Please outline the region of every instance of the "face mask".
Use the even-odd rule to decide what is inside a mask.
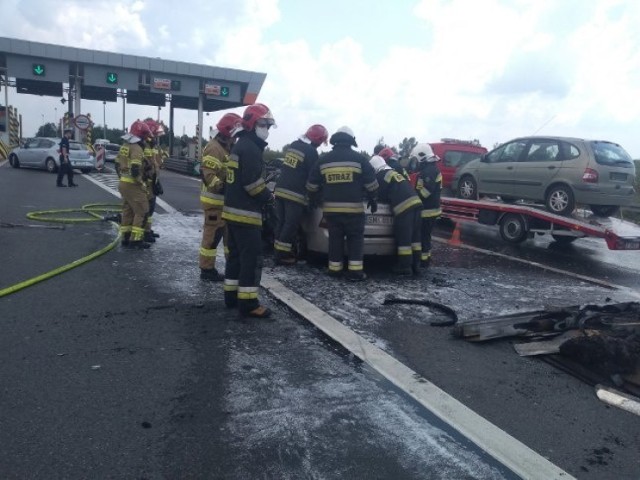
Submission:
[[[259,139],[265,140],[268,138],[269,134],[269,127],[256,127],[255,132]]]

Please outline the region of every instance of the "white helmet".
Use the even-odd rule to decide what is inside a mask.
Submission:
[[[341,133],[345,133],[350,136],[354,138],[355,138],[354,132],[353,131],[350,127],[346,126],[341,126],[343,127],[338,128],[336,132],[336,133],[340,132]]]
[[[435,162],[439,160],[438,156],[434,154],[431,146],[427,143],[418,143],[412,150],[410,154],[410,159],[415,158],[419,163],[426,162]]]
[[[371,165],[376,173],[382,170],[389,170],[392,168],[387,165],[387,164],[383,157],[382,157],[378,155],[374,155],[369,161]]]

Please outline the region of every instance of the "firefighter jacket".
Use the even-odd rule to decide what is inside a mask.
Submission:
[[[392,169],[385,169],[378,172],[376,175],[379,185],[378,196],[378,201],[384,203],[388,203],[392,208],[394,215],[398,215],[412,208],[418,207],[422,207],[422,202],[409,182],[400,174]]]
[[[224,192],[226,177],[227,160],[229,152],[214,138],[205,146],[200,171],[202,182],[200,200],[203,208],[217,208],[222,209],[224,202]]]
[[[125,143],[120,149],[115,162],[118,164],[118,171],[120,178],[120,182],[143,185],[143,181],[142,177],[144,172],[144,153],[142,148],[138,143],[129,144]]]
[[[143,176],[148,189],[150,193],[153,192],[153,184],[157,181],[160,165],[158,161],[159,150],[152,144],[147,143],[143,149],[144,163],[144,174]]]
[[[370,199],[374,199],[378,188],[378,184],[373,168],[366,158],[351,148],[352,137],[342,133],[336,133],[331,138],[335,143],[332,151],[322,156],[311,171],[306,187],[311,197],[317,199],[320,193],[323,202],[322,207],[325,214],[339,213],[354,214],[364,214],[363,200],[365,195]],[[345,135],[345,140],[341,142],[340,135]]]
[[[254,131],[248,132],[244,131],[238,134],[238,140],[232,149],[227,165],[225,189],[225,199],[222,218],[232,224],[262,228],[262,214],[263,206],[271,199],[272,195],[268,189],[263,177],[263,151],[268,143],[258,138]]]
[[[386,161],[387,165],[390,167],[405,178],[405,179],[409,179],[409,177],[408,173],[405,168],[401,165],[399,160],[396,158],[392,157]]]
[[[275,189],[275,196],[282,199],[289,200],[304,205],[308,205],[306,185],[311,169],[318,160],[318,156],[317,149],[312,145],[301,140],[296,140],[287,148]]]
[[[418,172],[416,184],[416,190],[422,201],[423,205],[423,209],[421,214],[422,218],[428,218],[440,216],[441,214],[440,198],[442,186],[442,176],[435,162],[423,162],[418,165]]]

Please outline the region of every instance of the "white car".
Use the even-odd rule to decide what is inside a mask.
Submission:
[[[26,140],[21,147],[13,149],[9,156],[10,165],[14,168],[26,167],[43,169],[53,173],[57,172],[60,165],[59,160],[59,144],[62,138],[46,137],[34,137]],[[96,162],[95,158],[85,145],[75,141],[70,141],[70,145],[69,158],[73,169],[80,169],[82,173],[88,173],[96,168]]]
[[[395,255],[396,249],[393,228],[394,217],[390,206],[386,204],[378,204],[378,209],[374,215],[367,209],[365,218],[364,255],[368,256],[377,255],[382,256]],[[328,254],[328,232],[327,225],[320,208],[316,208],[304,217],[296,245],[300,257],[307,253]]]

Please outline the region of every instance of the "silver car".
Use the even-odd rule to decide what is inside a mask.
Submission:
[[[390,206],[386,204],[378,204],[378,209],[374,215],[368,209],[365,216],[364,251],[365,256],[378,255],[384,256],[396,254],[395,240],[393,229],[394,216]],[[321,208],[316,208],[303,217],[300,233],[295,246],[299,256],[303,256],[307,253],[328,254],[328,228]]]
[[[13,149],[9,156],[10,165],[15,168],[26,167],[44,169],[52,173],[57,172],[59,165],[59,148],[60,138],[44,137],[28,138],[21,147]],[[96,159],[84,144],[74,141],[70,141],[70,148],[69,157],[72,168],[81,170],[84,173],[90,173],[96,166]]]
[[[453,189],[459,198],[476,199],[481,195],[499,195],[504,201],[514,201],[520,199],[543,202],[548,210],[555,214],[569,215],[577,204],[588,205],[595,215],[605,217],[613,215],[618,211],[620,206],[626,206],[635,202],[635,164],[629,155],[620,145],[610,142],[561,137],[522,137],[505,143],[478,159],[469,163],[457,171],[452,182]]]

